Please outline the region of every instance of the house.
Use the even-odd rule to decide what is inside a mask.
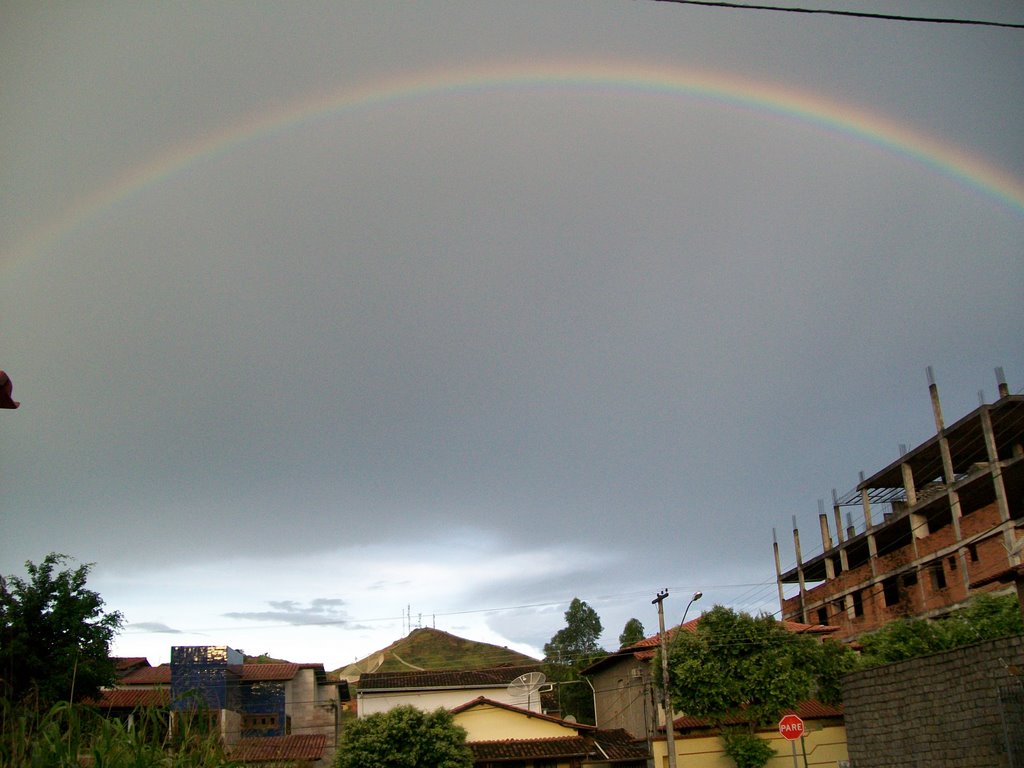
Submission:
[[[616,766],[620,768],[645,768],[649,754],[645,743],[637,741],[623,731],[604,731],[591,726],[568,722],[527,709],[480,697],[452,709],[454,722],[467,731],[467,742],[473,752],[475,768],[494,768],[512,766],[523,768],[576,768],[580,766]]]
[[[820,513],[821,552],[804,560],[794,522],[795,567],[781,571],[777,540],[775,550],[779,597],[784,619],[835,626],[838,639],[849,639],[879,628],[893,619],[907,617],[934,618],[950,612],[979,592],[1013,591],[1024,542],[1024,396],[1010,394],[1001,370],[997,370],[999,399],[980,406],[947,427],[934,381],[929,386],[936,435],[902,454],[896,461],[859,482],[854,490],[842,496],[833,493],[833,526],[824,512]],[[846,507],[859,508],[865,522],[861,530],[855,529],[850,511],[844,528],[841,511]],[[797,592],[787,597],[783,589],[794,586]]]
[[[631,768],[646,766],[649,753],[645,742],[639,742],[623,730],[600,730],[592,726],[570,722],[545,714],[542,699],[545,691],[538,664],[466,670],[420,670],[362,674],[358,681],[357,707],[360,718],[401,706],[413,706],[426,712],[442,708],[452,711],[454,721],[467,730],[467,741],[474,754],[475,765],[479,768],[575,768],[586,765],[604,765]]]
[[[781,766],[797,765],[797,753],[807,755],[798,764],[812,768],[819,766],[832,768],[849,764],[849,758],[843,708],[814,701],[804,701],[796,709],[786,712],[798,715],[804,721],[805,734],[800,742],[788,742],[775,726],[760,728],[756,731],[757,736],[768,743],[777,753],[768,766]],[[720,730],[703,719],[682,715],[674,720],[674,744],[677,756],[677,764],[686,768],[720,768],[733,762],[723,755]],[[662,737],[652,741],[652,755],[656,766],[668,765],[666,740]]]
[[[365,673],[360,676],[357,686],[357,709],[360,718],[404,705],[410,705],[427,712],[442,708],[450,710],[480,697],[524,708],[538,713],[542,711],[540,690],[529,691],[521,685],[513,685],[514,681],[540,671],[540,664],[466,670],[419,670]]]
[[[227,646],[178,646],[171,649],[171,663],[154,667],[144,660],[119,660],[115,666],[124,670],[112,689],[104,690],[94,704],[113,716],[128,716],[139,707],[159,707],[168,709],[173,715],[201,707],[216,713],[216,722],[228,751],[233,758],[247,762],[289,762],[297,764],[328,765],[336,747],[342,696],[338,682],[329,682],[322,664],[280,662],[270,663],[247,662],[241,653]]]

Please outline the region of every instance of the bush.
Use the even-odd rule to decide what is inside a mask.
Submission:
[[[776,755],[776,751],[764,740],[745,730],[729,730],[723,732],[721,737],[724,744],[725,754],[736,764],[737,768],[761,768],[766,765],[769,760]]]
[[[428,713],[409,706],[401,706],[382,713],[376,713],[352,723],[342,733],[334,768],[473,768],[473,753],[465,743],[466,731],[454,723],[451,713],[443,709]]]

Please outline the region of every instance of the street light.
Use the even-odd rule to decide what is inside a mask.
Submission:
[[[677,764],[674,743],[674,718],[672,710],[668,682],[669,672],[663,602],[669,595],[669,590],[665,589],[658,593],[652,604],[658,604],[660,642],[662,673],[663,705],[665,711],[666,727],[666,746],[669,762],[669,768],[676,768]]]
[[[701,599],[703,595],[701,591],[695,592],[685,608],[681,624],[685,624],[686,620],[686,616],[691,605],[695,602]]]

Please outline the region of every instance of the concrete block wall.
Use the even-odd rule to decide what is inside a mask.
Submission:
[[[852,768],[913,768],[919,766],[961,768],[1012,768],[1007,750],[999,686],[1024,684],[1024,635],[997,640],[851,674],[844,681],[844,710],[849,752]],[[1018,739],[1024,722],[1008,723]],[[1024,765],[1024,755],[1019,755],[1017,765]]]

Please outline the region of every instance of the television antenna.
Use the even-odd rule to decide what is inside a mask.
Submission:
[[[526,700],[526,709],[531,709],[532,700],[532,696],[544,683],[547,679],[543,673],[534,671],[523,674],[516,678],[508,685],[507,690],[513,700],[516,701]]]

